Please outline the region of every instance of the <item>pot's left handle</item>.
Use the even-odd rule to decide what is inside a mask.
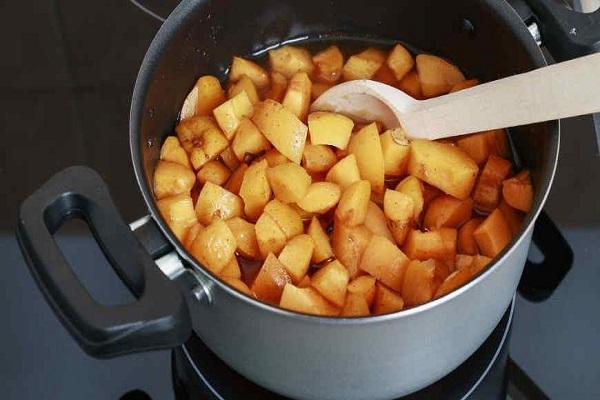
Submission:
[[[32,274],[48,302],[65,327],[87,353],[96,357],[112,357],[127,353],[174,347],[184,342],[191,335],[191,324],[185,299],[178,287],[163,274],[119,214],[101,177],[92,169],[77,166],[66,169],[54,176],[21,204],[17,229],[17,237]],[[137,299],[131,304],[108,306],[97,303],[81,283],[68,263],[52,236],[67,218],[78,217],[86,221],[97,242],[116,273]]]

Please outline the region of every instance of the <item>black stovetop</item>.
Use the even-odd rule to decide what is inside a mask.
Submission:
[[[73,164],[85,164],[97,169],[107,182],[126,220],[135,220],[146,212],[135,181],[129,156],[128,127],[129,100],[138,68],[145,51],[160,23],[127,1],[119,0],[102,1],[52,0],[31,2],[4,1],[0,7],[4,19],[0,27],[0,42],[6,54],[0,63],[0,107],[3,113],[0,123],[2,142],[0,150],[0,250],[2,254],[0,288],[0,313],[4,318],[0,335],[0,387],[3,399],[118,399],[124,393],[139,387],[156,399],[174,399],[171,381],[170,351],[134,355],[112,360],[94,360],[81,351],[56,319],[29,275],[13,236],[18,203],[56,171]],[[509,356],[551,398],[600,398],[600,312],[600,262],[600,159],[591,117],[583,117],[565,121],[557,177],[545,209],[572,245],[575,255],[574,266],[551,298],[542,303],[531,303],[517,296]],[[98,249],[79,227],[70,227],[62,237],[63,249],[79,268],[78,274],[98,299],[109,298],[127,301],[129,294],[115,279]]]

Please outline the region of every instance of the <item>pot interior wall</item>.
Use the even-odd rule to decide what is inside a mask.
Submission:
[[[301,1],[261,0],[249,1],[215,0],[211,1],[184,1],[167,21],[149,51],[140,76],[142,90],[135,93],[132,108],[141,110],[131,122],[132,144],[135,166],[139,171],[146,200],[150,203],[152,175],[164,137],[172,133],[180,108],[187,93],[200,75],[213,74],[224,79],[233,55],[251,55],[290,39],[314,39],[322,37],[335,40],[336,36],[371,39],[379,38],[403,41],[423,51],[446,57],[455,62],[469,76],[486,81],[529,70],[544,65],[541,53],[516,15],[505,3],[494,0],[441,2],[433,0],[417,1],[393,0],[389,1],[307,0]],[[540,206],[551,180],[558,144],[558,123],[553,122],[511,129],[511,137],[523,165],[531,169],[537,194],[536,209]],[[137,149],[141,154],[141,159],[135,155]]]

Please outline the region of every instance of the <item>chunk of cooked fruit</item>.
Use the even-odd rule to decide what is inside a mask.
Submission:
[[[203,132],[210,128],[219,128],[215,120],[212,116],[194,116],[180,121],[175,130],[182,147],[189,153],[191,152],[194,147],[198,147],[202,148],[205,141],[203,136]],[[227,142],[227,140],[223,135],[223,139]]]
[[[351,137],[348,147],[348,151],[356,156],[356,159],[361,178],[370,181],[372,190],[376,193],[383,193],[384,187],[384,182],[385,174],[383,154],[378,129],[376,124],[372,123],[361,129]]]
[[[407,266],[401,293],[405,304],[409,306],[414,306],[425,303],[431,300],[434,295],[435,288],[435,284],[434,280],[435,276],[435,262],[432,260],[425,261],[413,260]]]
[[[195,142],[200,145],[197,147],[192,147],[190,154],[190,161],[194,169],[197,170],[201,168],[204,164],[218,156],[221,152],[227,148],[228,142],[226,138],[218,128],[209,128],[202,132],[200,139]]]
[[[402,245],[413,225],[414,219],[414,203],[411,197],[404,193],[388,189],[385,193],[383,203],[385,216],[389,219],[388,226],[397,245]]]
[[[423,94],[427,98],[434,97],[448,93],[454,85],[465,80],[465,78],[461,71],[454,65],[437,56],[425,54],[419,54],[416,58],[416,66]]]
[[[396,312],[402,310],[404,307],[404,300],[399,294],[388,288],[384,284],[377,283],[375,297],[373,303],[373,310],[374,314],[384,314]]]
[[[458,234],[457,229],[445,227],[443,227],[438,230],[442,238],[444,245],[444,254],[437,258],[445,261],[451,265],[454,262],[457,248],[457,238]]]
[[[479,84],[479,80],[477,79],[468,79],[470,80],[466,80],[457,83],[451,88],[450,93],[454,92],[473,87]]]
[[[369,48],[360,53],[351,56],[344,65],[342,71],[343,80],[371,79],[386,60],[386,54],[379,49]]]
[[[234,278],[228,277],[223,277],[222,280],[235,289],[251,297],[255,297],[255,296],[249,288],[242,280]]]
[[[406,256],[393,242],[381,236],[373,235],[362,255],[359,268],[377,279],[396,291],[401,291],[406,268],[410,260]]]
[[[499,129],[476,133],[459,137],[456,141],[457,146],[467,153],[477,164],[483,164],[491,154],[506,158],[510,156],[506,134],[503,129]]]
[[[311,97],[311,87],[312,83],[306,72],[299,72],[294,74],[290,80],[285,94],[282,103],[283,106],[290,111],[301,120],[305,120],[307,115]]]
[[[323,145],[315,145],[310,143],[306,143],[302,158],[302,166],[311,174],[323,173],[329,171],[338,161],[334,151],[329,146]]]
[[[455,269],[458,270],[468,269],[472,265],[474,257],[472,255],[462,254],[457,254],[455,258]]]
[[[338,204],[335,213],[336,217],[343,223],[349,226],[356,226],[364,223],[366,216],[370,199],[371,186],[368,180],[362,180],[353,183],[344,190]]]
[[[216,220],[198,233],[191,246],[190,252],[195,258],[212,272],[218,274],[231,260],[235,256],[236,242],[235,238],[225,222],[221,220]]]
[[[163,144],[161,148],[160,155],[160,160],[172,162],[180,164],[187,168],[191,169],[191,165],[189,161],[188,155],[181,145],[177,137],[173,136],[168,136]]]
[[[414,70],[409,72],[408,72],[398,84],[397,87],[404,92],[415,99],[422,99],[423,95],[420,81],[417,74]]]
[[[268,169],[267,175],[270,186],[276,198],[285,203],[294,203],[300,201],[307,193],[312,181],[310,175],[299,165],[288,161],[284,163]]]
[[[256,105],[254,114],[252,120],[264,135],[279,152],[292,161],[298,164],[300,163],[305,144],[308,128],[295,115],[282,105],[272,100],[267,99],[263,102]]]
[[[269,51],[269,60],[272,71],[278,72],[285,76],[288,79],[298,72],[304,72],[310,75],[314,68],[310,53],[305,49],[287,45],[276,49]]]
[[[457,270],[455,271],[448,276],[437,289],[435,293],[434,298],[438,298],[453,291],[458,288],[462,286],[470,280],[472,275],[470,269],[466,268],[467,269]]]
[[[494,257],[502,251],[510,241],[512,238],[511,230],[502,213],[499,209],[496,209],[474,230],[473,235],[482,254],[489,257]]]
[[[197,224],[197,218],[194,209],[192,199],[188,193],[183,193],[181,194],[164,198],[158,201],[157,205],[162,216],[171,230],[179,240],[183,240],[190,228]]]
[[[337,162],[329,171],[326,176],[326,181],[338,184],[342,190],[344,190],[354,183],[359,181],[361,179],[355,154],[349,154]]]
[[[264,209],[264,212],[271,216],[285,234],[288,240],[304,232],[302,220],[299,214],[293,208],[286,204],[274,199],[267,204]]]
[[[410,259],[425,260],[432,258],[435,259],[444,259],[447,253],[443,238],[439,231],[422,232],[414,229],[409,232],[403,247],[403,251]]]
[[[368,229],[374,234],[384,237],[391,241],[394,241],[394,238],[387,225],[387,220],[384,213],[378,205],[374,202],[370,201],[368,206],[367,213],[365,218],[364,225]]]
[[[313,240],[314,246],[314,250],[312,256],[312,263],[318,264],[329,259],[333,257],[333,252],[330,241],[329,237],[323,229],[319,221],[316,217],[312,217],[311,221],[307,230],[307,234],[310,235]]]
[[[305,276],[309,268],[314,248],[314,243],[310,235],[304,234],[293,237],[285,246],[277,259],[284,265],[294,284],[298,284]]]
[[[352,132],[355,123],[349,118],[340,114],[329,112],[319,112],[309,113],[308,120],[308,125],[311,143],[316,145],[319,144],[330,145],[340,149],[345,149],[348,145]]]
[[[224,164],[226,166],[232,171],[236,170],[240,164],[240,160],[238,160],[231,147],[232,146],[228,146],[227,148],[220,153],[220,156],[221,160]]]
[[[238,262],[236,256],[232,257],[230,262],[220,271],[219,276],[220,277],[222,278],[241,279],[241,270]]]
[[[226,183],[230,176],[231,172],[224,164],[219,161],[212,160],[203,165],[199,171],[198,170],[197,177],[198,181],[202,184],[207,182],[211,182],[217,185],[222,186]]]
[[[361,225],[353,227],[348,226],[340,221],[336,219],[334,224],[331,242],[334,255],[348,270],[352,279],[358,275],[361,258],[372,237],[372,233],[365,227]]]
[[[411,71],[414,65],[414,60],[411,54],[405,47],[400,44],[396,44],[390,53],[388,57],[386,62],[388,67],[393,71],[396,79],[400,80],[410,71]]]
[[[297,204],[301,208],[307,212],[312,213],[323,214],[329,211],[340,201],[341,191],[338,185],[328,182],[315,182],[310,185],[306,194]]]
[[[269,167],[275,167],[275,166],[289,162],[290,160],[282,154],[276,149],[272,148],[271,150],[267,151],[263,157],[260,159],[263,159],[267,161]]]
[[[225,189],[235,194],[239,194],[240,189],[245,173],[248,168],[248,165],[242,162],[233,172],[225,185]]]
[[[473,257],[473,260],[469,268],[472,276],[474,276],[485,269],[492,259],[489,257],[481,255],[477,255]]]
[[[190,251],[193,243],[198,234],[204,228],[201,223],[196,223],[189,228],[187,232],[184,236],[183,241],[184,247],[189,251]]]
[[[195,182],[196,178],[192,170],[180,164],[172,162],[160,160],[154,172],[154,193],[157,199],[161,199],[166,197],[173,196],[180,194],[189,194]]]
[[[503,199],[512,207],[523,212],[528,212],[531,208],[533,200],[533,191],[529,171],[525,170],[509,179],[503,181],[502,188]]]
[[[284,247],[287,241],[287,237],[283,231],[271,216],[263,212],[256,222],[255,227],[256,238],[260,253],[263,259],[266,258],[269,253],[279,254]]]
[[[352,280],[348,285],[347,290],[349,294],[358,295],[365,299],[369,307],[370,307],[373,302],[375,296],[376,288],[376,280],[373,276],[367,275],[362,275]]]
[[[218,79],[213,76],[202,76],[197,81],[192,89],[185,99],[181,110],[180,117],[182,121],[194,116],[203,116],[210,115],[214,109],[225,101],[225,94]]]
[[[450,144],[432,141],[422,140],[415,140],[411,142],[411,155],[409,160],[408,169],[409,173],[438,188],[444,192],[460,199],[466,199],[469,195],[475,183],[478,171],[477,165],[468,155],[458,148]]]
[[[253,164],[246,169],[239,191],[239,196],[244,200],[244,210],[246,215],[251,221],[255,221],[261,214],[265,206],[268,202],[271,196],[272,191],[267,178],[267,164],[266,159]]]
[[[232,142],[231,147],[233,152],[239,161],[244,161],[247,156],[255,156],[269,150],[271,146],[269,142],[250,119],[243,118],[240,122]]]
[[[266,70],[252,61],[239,57],[233,57],[233,61],[229,73],[229,80],[232,82],[236,82],[242,79],[244,76],[250,79],[257,88],[262,89],[269,85],[269,76]]]
[[[396,186],[395,191],[402,193],[410,197],[412,201],[413,209],[413,218],[418,221],[424,206],[424,185],[419,179],[414,176],[407,176]]]
[[[317,80],[327,83],[335,83],[340,79],[342,70],[344,63],[344,59],[343,55],[338,47],[333,45],[319,52],[312,57],[312,61],[315,67],[314,75]]]
[[[226,222],[236,241],[237,250],[242,257],[249,259],[258,259],[260,255],[256,234],[255,225],[240,217],[236,217],[226,220]]]
[[[246,91],[242,91],[213,110],[213,114],[219,126],[229,140],[232,139],[242,119],[242,118],[251,116],[253,112],[253,106]]]
[[[435,263],[434,278],[434,283],[435,291],[450,274],[451,270],[447,262],[439,260],[431,260]]]
[[[269,253],[262,266],[259,272],[251,286],[251,290],[255,293],[256,297],[261,300],[273,304],[278,304],[285,286],[291,282],[291,278],[286,271],[285,267],[277,258],[273,253]]]
[[[347,270],[338,260],[334,260],[318,270],[311,276],[311,286],[317,290],[322,296],[335,305],[339,307],[343,307],[345,300],[347,287],[349,279],[349,274]]]
[[[240,92],[244,91],[248,97],[250,103],[254,104],[260,100],[257,90],[254,84],[251,79],[246,76],[242,76],[238,82],[231,84],[228,90],[228,98],[232,98],[239,94]]]
[[[384,63],[375,74],[372,78],[372,80],[376,81],[392,86],[396,86],[398,82],[393,71],[390,69],[386,63]]]
[[[502,213],[511,231],[512,235],[515,235],[520,231],[523,220],[523,213],[515,209],[508,205],[504,199],[502,199],[499,204],[498,208]]]
[[[473,202],[471,198],[460,200],[448,195],[440,195],[430,202],[424,217],[423,225],[426,229],[435,230],[443,227],[456,228],[460,226],[470,219],[472,214]]]
[[[244,216],[243,208],[244,206],[240,197],[211,182],[206,182],[199,194],[195,208],[196,214],[200,223],[207,225],[216,220],[226,220],[235,217]]]
[[[410,145],[398,144],[394,139],[394,135],[393,131],[389,130],[380,135],[380,139],[384,163],[384,171],[386,176],[398,177],[406,174],[407,165],[410,152]]]
[[[498,206],[501,196],[502,182],[507,177],[511,170],[511,162],[495,155],[490,155],[480,175],[474,190],[473,197],[474,203],[477,210],[483,212],[490,212]]]
[[[348,293],[346,297],[344,305],[340,313],[340,316],[345,317],[355,317],[366,316],[370,315],[369,306],[366,301],[364,297],[356,294]]]
[[[478,248],[473,233],[481,223],[484,220],[480,218],[473,218],[467,222],[459,229],[458,234],[458,242],[457,244],[458,252],[468,255],[474,255],[478,253]]]
[[[335,316],[339,314],[339,309],[331,304],[314,289],[311,287],[303,288],[299,288],[291,284],[287,284],[284,288],[279,305],[281,307],[293,311],[309,314],[324,316]]]
[[[265,96],[268,100],[269,99],[273,100],[277,102],[281,102],[284,96],[287,89],[288,81],[286,77],[280,73],[276,72],[271,72],[271,85],[268,91]]]

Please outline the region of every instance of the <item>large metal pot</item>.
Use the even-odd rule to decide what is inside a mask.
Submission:
[[[306,399],[382,399],[396,397],[418,390],[449,373],[477,349],[501,318],[515,292],[525,264],[535,222],[548,194],[556,166],[559,143],[559,121],[511,129],[511,139],[523,165],[531,170],[536,194],[533,209],[527,216],[520,233],[490,267],[464,287],[430,303],[393,314],[363,318],[323,318],[290,312],[256,301],[221,283],[182,248],[161,218],[152,196],[151,179],[162,139],[171,133],[183,100],[198,75],[207,73],[223,76],[233,54],[249,55],[287,40],[324,37],[401,40],[423,50],[451,58],[471,76],[491,80],[546,65],[544,57],[525,24],[507,3],[495,0],[463,1],[321,1],[317,0],[183,1],[161,27],[150,47],[140,69],[132,101],[130,124],[131,150],[135,171],[151,217],[135,225],[136,238],[119,216],[101,179],[89,169],[77,167],[62,171],[21,205],[17,235],[34,277],[64,325],[88,354],[107,358],[125,353],[177,346],[188,338],[192,330],[223,360],[242,375],[271,390],[290,397]],[[117,273],[138,298],[135,304],[110,307],[97,304],[83,288],[51,237],[66,218],[74,215],[86,220]],[[154,261],[160,257],[161,272]]]

